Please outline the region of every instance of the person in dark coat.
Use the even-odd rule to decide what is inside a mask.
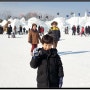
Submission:
[[[20,24],[19,29],[19,35],[22,34],[22,26]]]
[[[56,26],[59,24],[55,21],[54,20],[51,24],[52,27],[50,28],[48,34],[52,36],[53,38],[53,48],[56,48],[59,40],[61,36],[60,29]]]
[[[0,24],[0,34],[3,34],[3,28]]]
[[[76,27],[77,26],[73,25],[72,30],[72,35],[76,35]]]
[[[90,26],[88,26],[88,33],[90,36]]]
[[[80,35],[80,26],[78,24],[77,29],[77,34]]]
[[[32,58],[30,62],[30,66],[35,69],[38,68],[37,73],[37,88],[61,88],[63,84],[64,71],[63,70],[62,62],[60,57],[57,53],[57,49],[53,48],[52,49],[53,41],[53,37],[51,37],[51,36],[47,34],[43,36],[42,39],[42,48],[38,48],[34,49]]]
[[[10,38],[10,37],[12,30],[12,26],[10,24],[7,29],[8,38]]]
[[[85,29],[85,34],[88,35],[89,35],[88,28],[88,26],[86,26]]]
[[[25,34],[26,30],[25,26],[23,29],[23,33]]]
[[[17,34],[17,28],[18,27],[14,26],[14,33]]]

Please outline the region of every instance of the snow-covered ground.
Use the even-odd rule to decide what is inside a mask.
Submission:
[[[63,62],[65,77],[64,75],[63,87],[78,87],[76,88],[81,87],[90,87],[90,69],[89,71],[90,65],[90,47],[89,49],[90,45],[90,37],[88,37],[82,36],[84,37],[79,36],[75,36],[69,35],[70,36],[66,35],[68,36],[62,36],[62,40],[58,43],[58,49],[59,53],[61,56],[62,62]]]
[[[0,35],[0,87],[21,87],[32,88],[36,88],[37,86],[36,78],[37,74],[37,69],[32,69],[29,64],[31,59],[30,52],[31,45],[27,42],[27,35],[16,35],[16,38],[6,38],[8,37],[5,33],[4,35]],[[60,41],[59,41],[57,49],[58,49],[58,52],[61,57],[63,64],[64,69],[64,73],[63,88],[67,88],[74,87],[74,88],[81,87],[90,87],[90,36],[84,37],[86,36],[72,36],[70,32],[70,35],[64,35],[64,32],[62,32],[62,36]],[[41,44],[39,44],[39,47],[41,47]]]

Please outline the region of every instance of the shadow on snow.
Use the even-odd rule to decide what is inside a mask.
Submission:
[[[77,52],[70,51],[67,51],[63,52],[58,52],[59,55],[63,55],[74,54],[78,54],[83,53],[90,52],[90,51],[75,51]]]

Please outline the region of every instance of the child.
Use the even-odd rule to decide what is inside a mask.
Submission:
[[[57,46],[57,44],[61,36],[60,29],[56,26],[59,24],[55,21],[54,20],[51,24],[52,27],[50,29],[48,33],[50,35],[54,38],[53,41],[53,48],[56,48]]]
[[[31,67],[34,68],[38,68],[37,75],[37,87],[40,88],[61,88],[63,83],[63,77],[64,75],[63,68],[60,56],[57,54],[57,49],[52,48],[53,42],[53,37],[51,37],[51,36],[47,34],[43,36],[42,39],[42,48],[38,48],[34,49],[32,58],[30,64]]]
[[[34,23],[33,22],[31,30],[29,31],[28,38],[28,42],[32,44],[31,52],[31,56],[34,49],[35,47],[36,49],[38,42],[39,44],[39,39],[41,42],[41,39],[37,30],[37,25]]]

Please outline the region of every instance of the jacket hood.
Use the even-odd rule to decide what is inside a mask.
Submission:
[[[33,32],[37,32],[37,28],[36,30],[31,29]]]

